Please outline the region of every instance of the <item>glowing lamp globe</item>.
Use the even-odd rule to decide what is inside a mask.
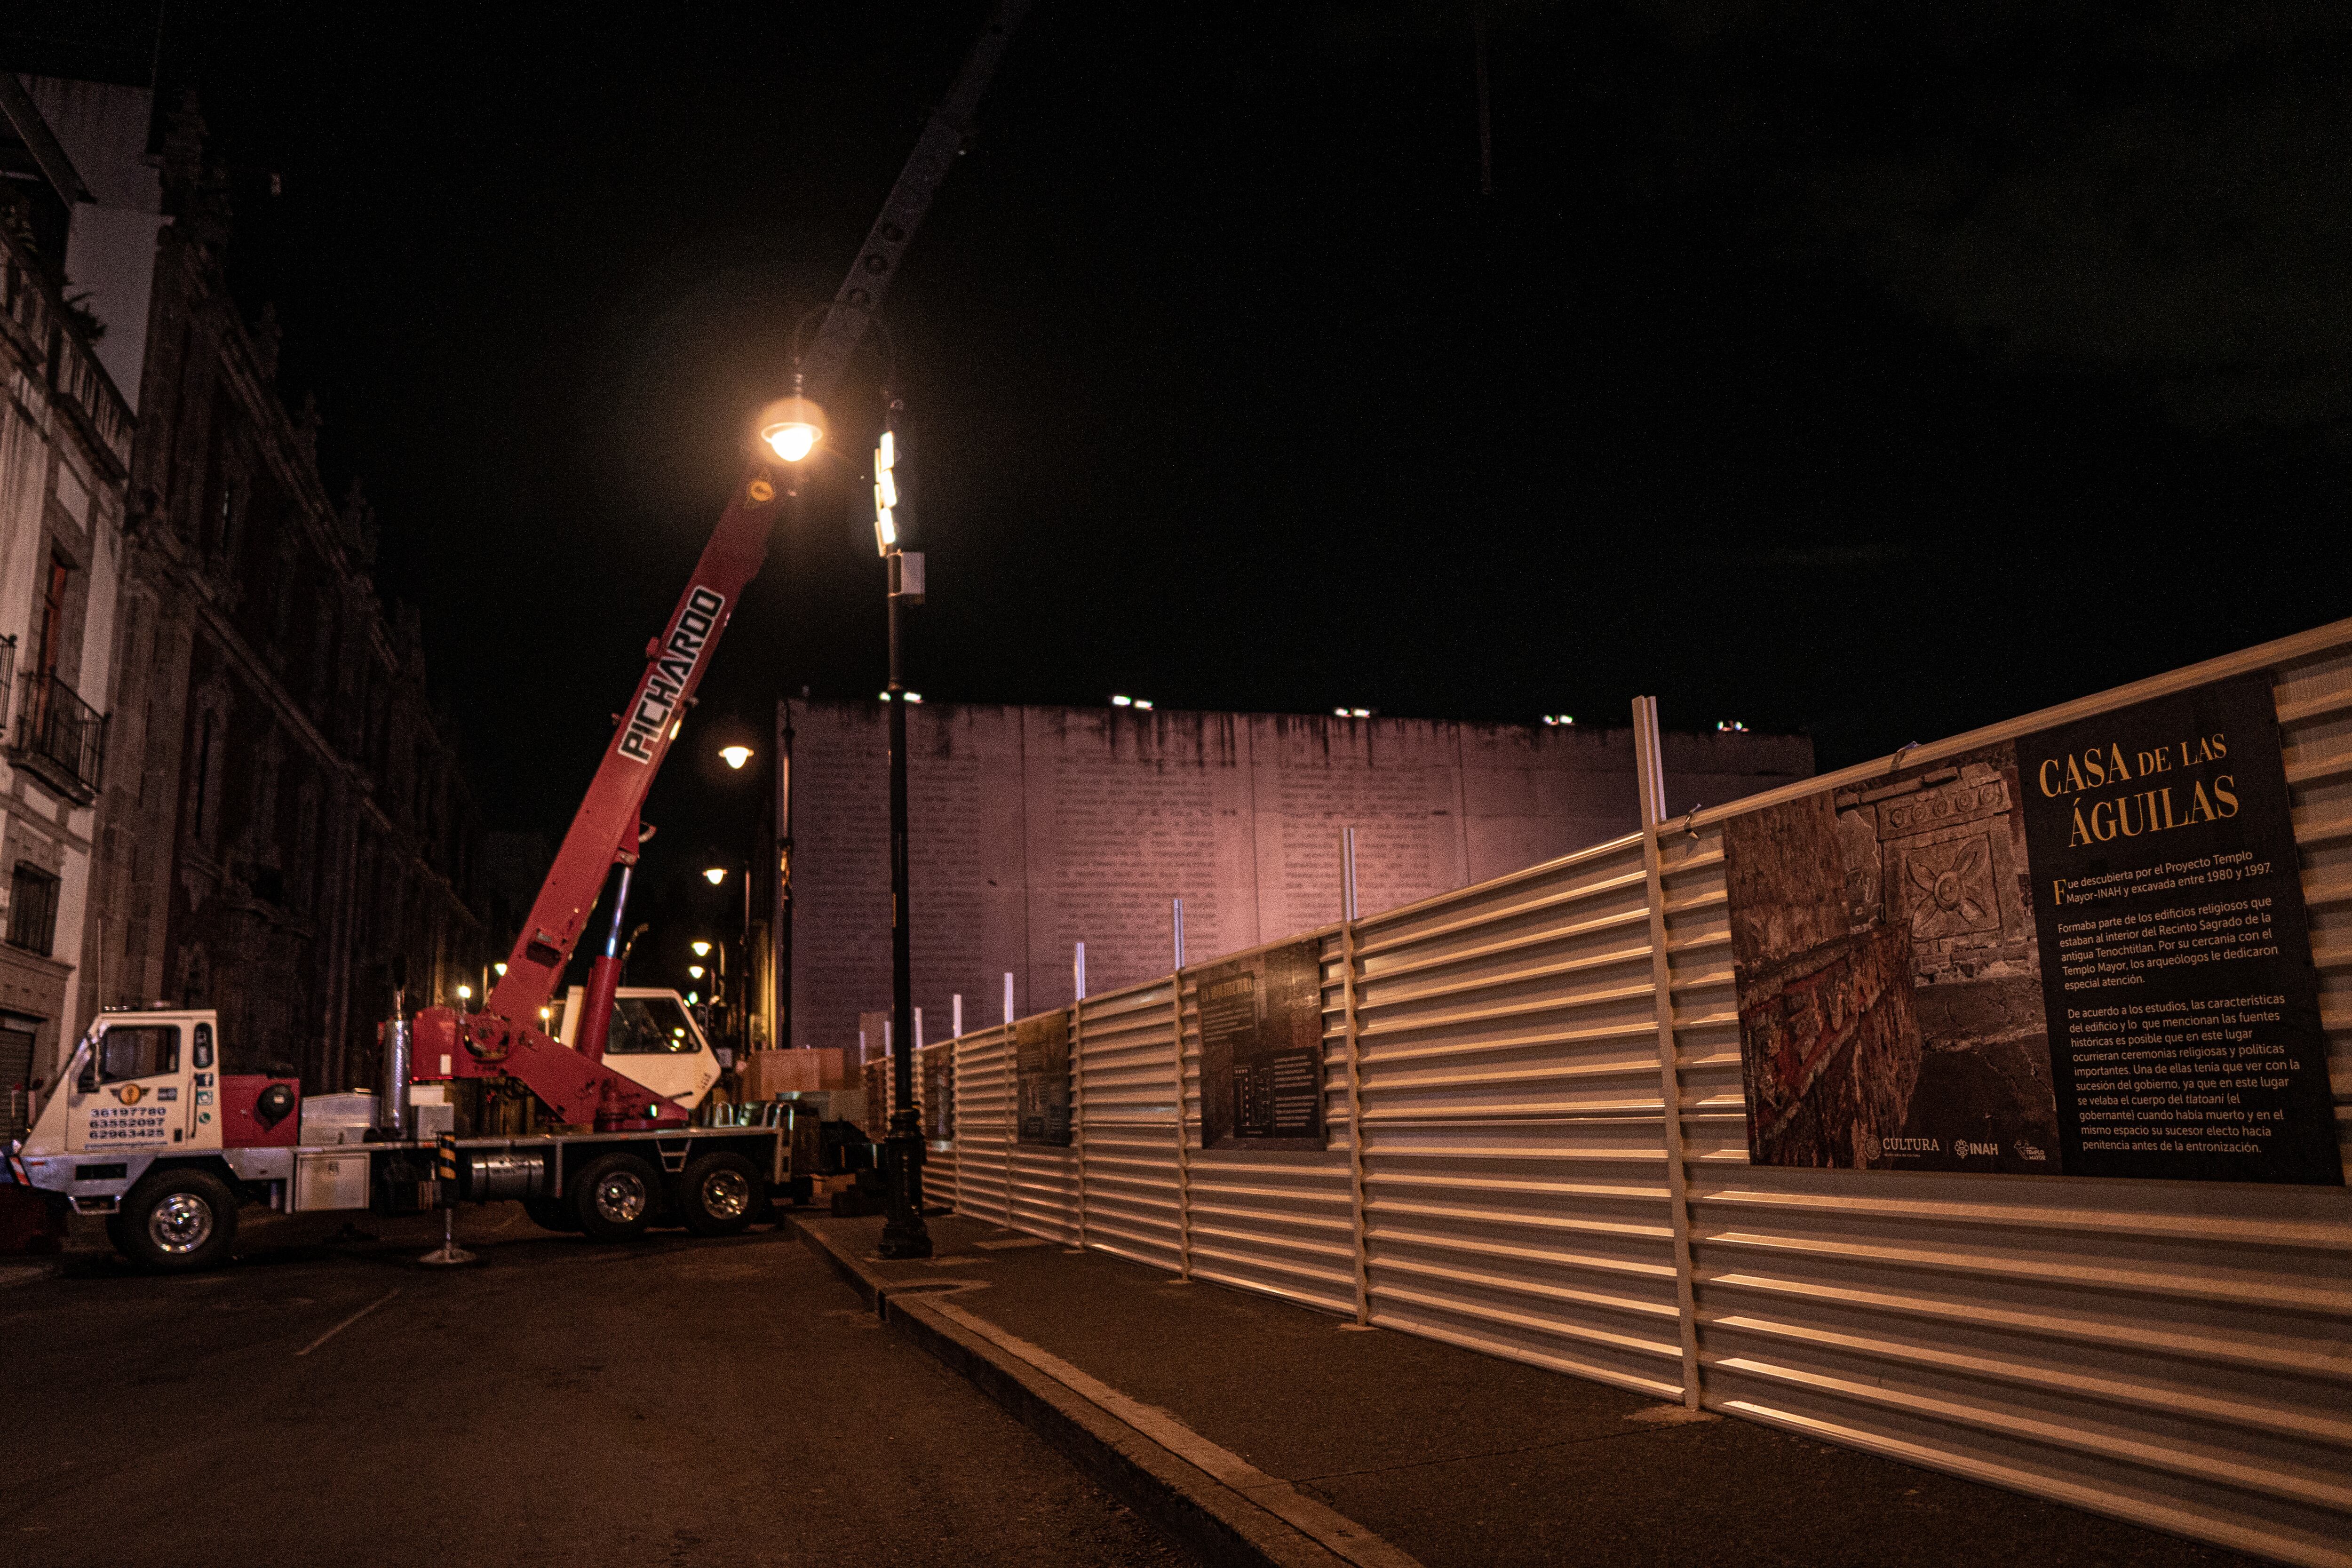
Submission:
[[[806,458],[825,436],[825,419],[822,409],[814,401],[796,395],[773,402],[761,411],[757,426],[759,439],[779,460],[795,464]]]

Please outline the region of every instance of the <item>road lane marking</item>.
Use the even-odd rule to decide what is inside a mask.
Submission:
[[[293,1353],[298,1357],[306,1356],[341,1331],[397,1296],[401,1292],[396,1287],[383,1296],[355,1311],[326,1331],[306,1346]]]
[[[1163,1408],[1142,1404],[1033,1343],[1021,1339],[951,1302],[922,1292],[919,1297],[930,1309],[991,1342],[1282,1520],[1339,1557],[1362,1568],[1423,1568],[1418,1560],[1354,1521],[1209,1441]]]

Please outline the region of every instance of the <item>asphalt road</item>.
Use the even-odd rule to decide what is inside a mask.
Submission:
[[[132,1563],[696,1564],[1182,1564],[1192,1561],[964,1382],[878,1325],[852,1292],[788,1234],[763,1230],[717,1243],[662,1234],[633,1246],[602,1246],[537,1231],[513,1205],[463,1213],[459,1238],[485,1258],[471,1268],[427,1271],[411,1261],[438,1237],[437,1221],[358,1218],[372,1240],[339,1235],[341,1216],[247,1216],[236,1264],[210,1275],[140,1276],[93,1247],[85,1220],[61,1268],[47,1276],[12,1268],[0,1281],[0,1404],[13,1439],[0,1468],[0,1560],[61,1568]]]

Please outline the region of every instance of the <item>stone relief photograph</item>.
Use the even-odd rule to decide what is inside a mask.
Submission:
[[[2057,1114],[2013,745],[2006,744],[1741,816],[1726,826],[1725,846],[1751,1159],[1759,1165],[2059,1173]]]

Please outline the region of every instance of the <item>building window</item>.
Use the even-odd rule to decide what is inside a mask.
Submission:
[[[72,572],[71,563],[61,555],[52,555],[43,599],[37,668],[44,679],[54,675],[60,661],[65,627],[67,597]]]
[[[194,795],[192,805],[192,829],[194,837],[201,844],[205,837],[215,718],[214,712],[208,708],[201,714],[194,774]]]
[[[6,940],[10,945],[47,956],[53,951],[60,879],[30,863],[19,861],[15,868]]]

